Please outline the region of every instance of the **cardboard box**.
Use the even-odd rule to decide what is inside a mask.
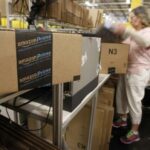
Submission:
[[[111,137],[112,125],[113,118],[114,114],[114,108],[109,106],[104,105],[100,105],[96,110],[95,126],[94,126],[92,148],[94,150],[109,150],[109,145]]]
[[[102,23],[103,14],[103,10],[101,9],[88,9],[89,11],[89,16],[91,17],[92,23],[92,27],[95,28],[98,26],[100,26]]]
[[[88,107],[84,107],[74,118],[70,123],[67,128],[66,130],[65,137],[66,142],[68,146],[69,150],[85,150],[87,149],[88,135],[90,120],[90,111],[91,111],[90,107],[86,106]]]
[[[2,30],[4,31],[0,31],[0,40],[1,38],[0,45],[1,45],[0,50],[0,71],[1,69],[0,78],[0,95],[6,94],[26,89],[38,87],[47,84],[57,84],[70,81],[73,81],[75,76],[79,76],[80,74],[81,57],[82,41],[82,36],[77,34],[54,33],[46,32],[39,32],[24,30],[11,30],[7,31]],[[69,59],[69,64],[68,62]]]
[[[29,14],[29,1],[18,1],[16,4],[16,0],[12,0],[12,13],[18,14],[22,14],[26,15]]]
[[[81,77],[80,80],[72,82],[72,83],[65,84],[64,89],[65,93],[66,93],[64,97],[64,109],[68,111],[73,111],[81,102],[85,97],[87,95],[98,85],[99,67],[99,56],[100,42],[100,38],[85,36],[83,36],[82,55],[81,73]]]
[[[57,2],[50,3],[48,7],[47,13],[47,17],[49,18],[53,18],[59,20],[61,20],[61,2],[59,1],[55,1]]]
[[[53,1],[55,2],[49,3],[48,7],[47,5],[41,8],[39,15],[41,17],[48,18],[52,18],[57,20],[61,20],[61,13],[62,1],[60,0],[56,1]]]
[[[88,137],[89,129],[90,116],[91,110],[89,106],[87,106],[83,108],[70,123],[66,130],[65,138],[66,142],[67,143],[70,150],[86,150],[87,148]],[[96,108],[96,116],[94,124],[93,134],[92,143],[92,150],[109,150],[109,144],[111,135],[112,123],[114,111],[115,110],[111,107],[103,105],[100,106]]]
[[[115,90],[113,87],[109,87],[103,86],[99,91],[98,98],[97,107],[101,106],[103,104],[104,105],[113,107],[114,98]]]
[[[101,46],[101,55],[100,60],[101,68],[100,73],[115,73],[122,74],[126,73],[128,63],[128,59],[129,45],[125,44],[107,43],[102,43]]]

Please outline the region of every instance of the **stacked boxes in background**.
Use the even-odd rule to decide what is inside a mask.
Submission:
[[[1,72],[0,77],[0,95],[7,94],[20,90],[38,87],[47,84],[56,84],[74,80],[74,76],[80,76],[81,57],[82,41],[82,36],[77,34],[58,33],[44,32],[40,32],[25,30],[0,30],[0,37],[1,41],[0,42],[1,46],[0,49],[0,68]],[[70,60],[70,63],[67,62]],[[74,55],[71,54],[74,53]]]
[[[26,15],[27,16],[29,12],[29,8],[28,5],[29,7],[28,1],[21,1],[21,0],[16,3],[18,1],[14,0],[9,0],[9,1],[4,0],[0,0],[0,8],[1,16],[0,21],[1,19],[1,23],[0,25],[3,27],[7,27],[7,13],[6,9],[8,6],[8,11],[10,23],[11,27],[13,28],[22,29],[26,29],[28,25],[27,26],[27,22],[24,16],[23,18],[22,15]],[[13,13],[14,16],[13,17],[10,17]],[[18,13],[20,16],[17,15]],[[16,18],[15,16],[16,15]]]
[[[69,23],[73,22],[73,12],[74,10],[73,5],[73,1],[69,0],[63,0],[62,3],[62,11],[61,9],[62,19],[63,21]]]
[[[6,0],[0,0],[0,9],[1,15],[2,17],[6,17]]]
[[[42,7],[41,8],[39,13],[38,16],[43,18],[44,19],[56,19],[57,21],[61,21],[61,17],[62,19],[61,14],[63,2],[62,0],[58,0],[56,1],[51,2],[53,3],[49,2],[51,3],[45,5]]]
[[[63,0],[62,5],[62,20],[65,22],[76,25],[82,26],[83,13],[82,12],[84,11],[82,11],[84,8],[78,4],[71,0]]]
[[[20,14],[25,15],[29,14],[29,5],[30,7],[29,2],[28,0],[22,1],[23,0],[20,1],[12,0],[12,5],[11,3],[12,8],[11,6],[12,10],[11,8],[13,14]]]
[[[102,17],[103,11],[100,9],[95,9],[97,10],[92,9],[88,9],[84,7],[83,7],[71,0],[63,0],[61,9],[62,15],[62,20],[65,22],[85,27],[94,28],[97,26],[95,25],[100,25],[102,22]]]
[[[103,11],[99,9],[96,10],[92,9],[88,9],[79,5],[79,4],[71,0],[56,0],[58,1],[49,2],[51,3],[44,5],[46,6],[41,7],[40,13],[36,15],[48,19],[55,19],[56,21],[60,21],[65,23],[69,23],[75,25],[81,26],[82,27],[95,28],[96,23],[98,25],[102,23],[102,17]],[[12,3],[9,2],[9,14],[15,14],[28,15],[29,13],[29,8],[32,4],[33,3],[29,4],[29,1],[18,1],[12,0]],[[5,0],[1,0],[0,3],[0,11],[2,15],[2,17],[6,17],[6,2]],[[96,17],[96,21],[95,19]]]
[[[58,0],[54,2],[49,5],[47,11],[47,17],[50,18],[56,19],[60,21],[61,19],[61,2],[62,1]]]
[[[95,28],[101,25],[102,25],[103,21],[103,10],[101,9],[88,9],[88,11],[85,10],[85,18],[88,18],[84,21],[83,19],[83,25],[86,24],[86,26],[91,28]]]

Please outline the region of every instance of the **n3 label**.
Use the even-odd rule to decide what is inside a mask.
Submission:
[[[110,51],[107,53],[115,55],[117,54],[117,49],[114,48],[113,50],[113,48],[108,50]]]

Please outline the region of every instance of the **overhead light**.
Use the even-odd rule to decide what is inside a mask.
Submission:
[[[130,4],[131,2],[131,0],[126,0],[126,4]]]
[[[95,3],[90,3],[89,1],[85,1],[85,5],[89,7],[94,7],[99,5]]]
[[[90,6],[91,6],[91,3],[89,1],[85,1],[85,5]]]
[[[128,12],[131,12],[131,8],[130,9],[129,7]]]

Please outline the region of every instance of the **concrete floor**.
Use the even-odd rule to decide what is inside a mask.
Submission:
[[[112,138],[110,144],[110,149],[108,150],[150,150],[150,109],[146,108],[144,108],[143,111],[143,115],[142,122],[140,128],[140,134],[141,140],[137,142],[127,145],[121,143],[119,139],[121,136],[125,135],[127,131],[128,131],[130,127],[130,123],[129,122],[129,126],[125,128],[119,129],[113,129],[112,132]]]

